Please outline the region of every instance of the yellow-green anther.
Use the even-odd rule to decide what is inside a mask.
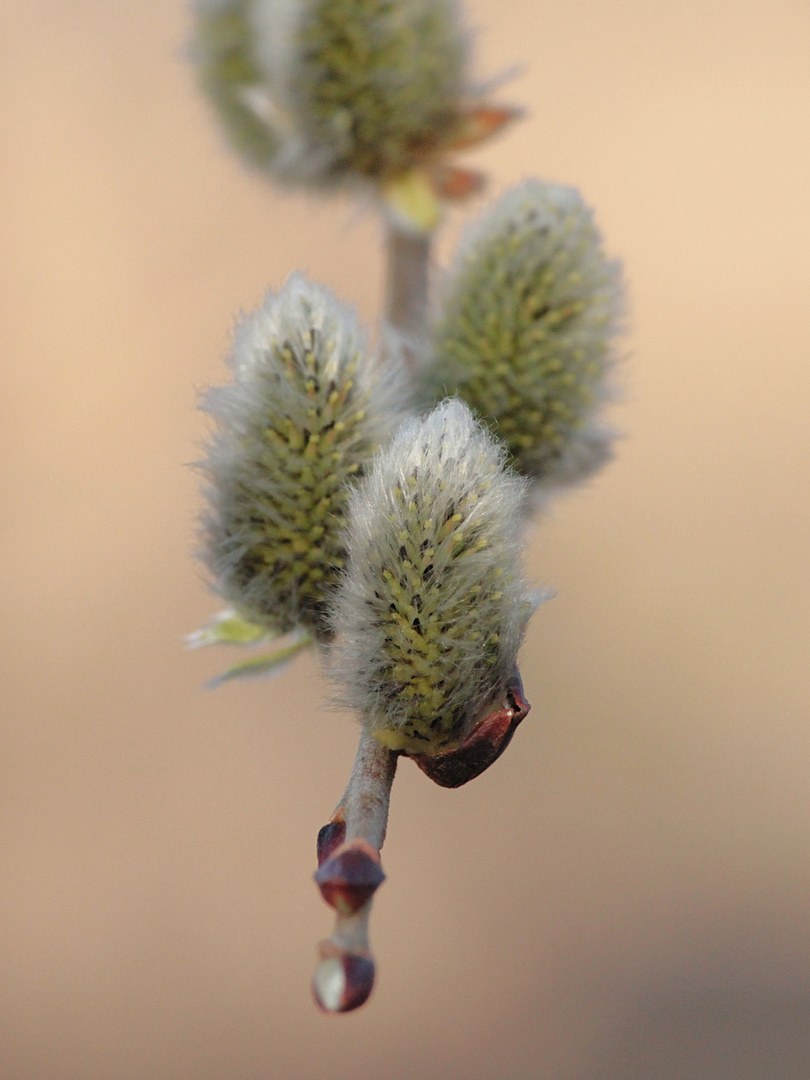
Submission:
[[[591,213],[575,188],[529,181],[507,193],[474,224],[462,240],[435,329],[432,359],[422,374],[429,395],[458,394],[506,442],[516,468],[542,488],[577,482],[609,459],[612,433],[598,421],[598,410],[608,396],[607,380],[620,307],[619,265],[606,259]]]

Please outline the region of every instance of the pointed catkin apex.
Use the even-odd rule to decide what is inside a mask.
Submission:
[[[451,144],[464,127],[467,39],[460,27],[455,0],[249,0],[198,0],[192,55],[198,64],[201,86],[214,103],[237,151],[279,179],[321,187],[364,179],[383,181],[419,166],[428,155]]]
[[[400,418],[401,384],[397,373],[367,353],[364,338],[353,312],[338,302],[328,290],[295,274],[277,295],[269,294],[260,308],[237,325],[231,360],[233,383],[207,392],[203,407],[219,422],[204,463],[209,507],[203,518],[204,546],[202,556],[213,576],[216,590],[244,617],[279,634],[302,628],[322,641],[330,635],[325,612],[326,598],[345,562],[344,522],[349,483],[357,480],[377,447],[389,437]]]
[[[620,304],[619,265],[606,259],[591,213],[575,188],[530,181],[508,192],[471,227],[463,239],[446,290],[442,313],[435,330],[433,360],[422,375],[431,394],[457,393],[486,422],[494,421],[496,433],[506,443],[517,469],[542,488],[578,482],[609,459],[612,433],[597,422],[597,412],[608,396],[607,378]]]
[[[334,677],[341,686],[340,701],[358,710],[367,729],[388,748],[414,754],[444,751],[464,740],[487,704],[499,696],[514,675],[517,653],[531,608],[519,568],[520,550],[519,528],[526,483],[504,468],[505,451],[476,423],[467,407],[457,400],[444,402],[423,420],[407,421],[350,498],[349,565],[331,617],[339,637],[332,656]]]

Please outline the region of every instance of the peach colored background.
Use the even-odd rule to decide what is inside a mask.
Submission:
[[[307,990],[316,944],[331,921],[311,882],[315,836],[343,787],[356,743],[352,719],[319,708],[325,690],[308,658],[274,682],[201,690],[224,656],[183,653],[179,638],[215,609],[191,552],[199,500],[192,470],[205,429],[195,391],[224,377],[222,359],[232,318],[297,267],[336,287],[370,319],[379,305],[380,256],[375,223],[341,204],[278,195],[228,157],[181,56],[189,22],[181,0],[4,0],[0,13],[0,374],[2,381],[2,835],[0,839],[0,1074],[4,1080],[727,1080],[806,1080],[810,1075],[810,679],[808,675],[810,482],[810,8],[805,0],[490,0],[471,3],[481,75],[525,65],[500,98],[528,104],[529,118],[474,160],[491,172],[496,193],[530,173],[580,185],[596,210],[609,248],[625,260],[631,297],[624,400],[613,415],[626,434],[615,465],[534,531],[531,572],[559,593],[534,619],[522,662],[533,712],[499,766],[461,792],[440,791],[407,765],[400,768],[373,931],[380,972],[375,996],[363,1012],[340,1020],[317,1014]]]

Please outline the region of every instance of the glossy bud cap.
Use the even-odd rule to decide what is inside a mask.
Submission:
[[[454,750],[432,755],[411,755],[412,759],[427,776],[440,786],[450,788],[460,787],[479,775],[498,759],[508,746],[517,727],[527,715],[531,707],[524,697],[521,677],[516,670],[514,678],[505,691],[502,704],[479,721],[461,745]]]
[[[324,942],[320,947],[321,959],[312,981],[312,988],[316,1003],[325,1013],[342,1013],[351,1011],[362,1005],[368,998],[373,988],[375,973],[374,960],[367,954],[345,952],[330,942]]]
[[[380,864],[379,854],[363,840],[356,839],[339,848],[320,865],[314,876],[324,900],[341,914],[354,914],[370,899],[386,878]]]

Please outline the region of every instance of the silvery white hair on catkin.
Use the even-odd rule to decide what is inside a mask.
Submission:
[[[302,627],[322,640],[329,635],[325,600],[345,561],[343,530],[348,492],[376,450],[396,430],[406,396],[401,372],[370,352],[354,311],[340,302],[325,288],[295,273],[278,294],[269,293],[258,310],[244,317],[236,327],[230,362],[234,381],[207,393],[203,405],[217,423],[202,466],[206,476],[208,508],[203,517],[203,557],[212,575],[215,589],[244,616],[281,634]]]
[[[393,749],[434,752],[464,739],[486,705],[494,699],[511,678],[531,607],[520,569],[520,528],[527,483],[505,467],[506,451],[477,423],[464,403],[450,399],[424,418],[407,420],[350,497],[348,541],[349,563],[331,615],[337,639],[329,657],[333,677],[339,685],[339,702],[358,710],[366,727]]]
[[[423,372],[424,383],[434,395],[458,394],[487,422],[494,422],[496,433],[507,445],[516,468],[534,481],[535,491],[579,482],[609,460],[614,432],[599,419],[600,408],[611,396],[609,377],[613,361],[612,347],[621,309],[620,264],[605,257],[592,214],[576,188],[530,179],[506,193],[465,230],[448,278],[434,332],[434,356]]]

